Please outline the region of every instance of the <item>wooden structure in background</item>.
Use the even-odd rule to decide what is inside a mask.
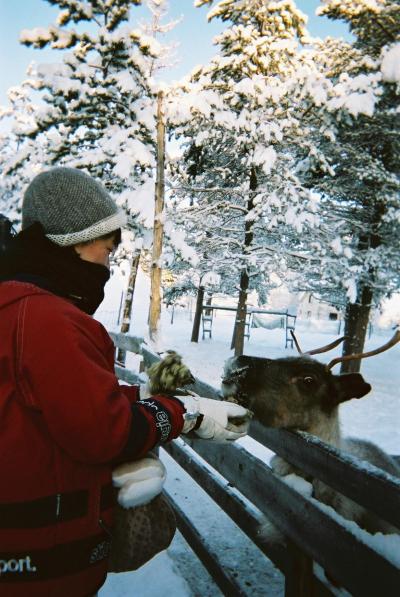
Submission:
[[[247,307],[246,311],[244,331],[244,337],[250,338],[250,331],[252,324],[252,314],[265,314],[282,316],[284,320],[285,338],[285,349],[289,346],[293,349],[293,340],[290,334],[291,330],[295,331],[296,315],[288,314],[288,310],[282,311],[275,311],[262,309],[254,307]],[[211,339],[212,335],[212,325],[214,317],[214,312],[219,311],[233,311],[238,312],[236,307],[221,306],[208,304],[202,304],[202,311],[203,339],[205,338],[205,334],[208,334]]]

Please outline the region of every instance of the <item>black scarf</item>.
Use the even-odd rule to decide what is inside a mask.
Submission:
[[[104,287],[110,276],[110,272],[106,266],[86,261],[80,258],[73,247],[62,247],[50,241],[45,235],[41,224],[35,223],[21,232],[13,239],[9,248],[0,258],[0,281],[11,280],[20,280],[32,283],[59,296],[69,299],[79,308],[90,315],[94,313],[104,298]]]

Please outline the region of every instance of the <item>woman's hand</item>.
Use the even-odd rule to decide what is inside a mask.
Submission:
[[[192,431],[200,438],[220,442],[234,441],[246,435],[248,431],[249,426],[253,413],[247,409],[235,403],[205,398],[194,395],[188,396],[177,396],[176,398],[182,402],[186,410],[184,427],[182,432],[185,433]]]

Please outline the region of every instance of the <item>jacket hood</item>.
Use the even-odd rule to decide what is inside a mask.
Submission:
[[[0,310],[5,308],[22,299],[32,295],[49,295],[51,293],[37,286],[32,283],[15,280],[0,282]]]
[[[104,298],[104,287],[110,276],[110,272],[106,266],[81,259],[73,247],[60,247],[47,239],[40,224],[36,223],[28,228],[23,230],[14,238],[5,252],[0,255],[0,281],[10,281],[15,280],[30,283],[54,294],[71,301],[79,308],[92,316]]]

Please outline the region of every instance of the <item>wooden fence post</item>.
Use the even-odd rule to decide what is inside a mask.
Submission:
[[[289,540],[287,542],[287,549],[289,553],[289,569],[285,577],[285,597],[313,597],[314,593],[313,584],[314,586],[313,571],[313,560],[308,556],[293,542]]]

